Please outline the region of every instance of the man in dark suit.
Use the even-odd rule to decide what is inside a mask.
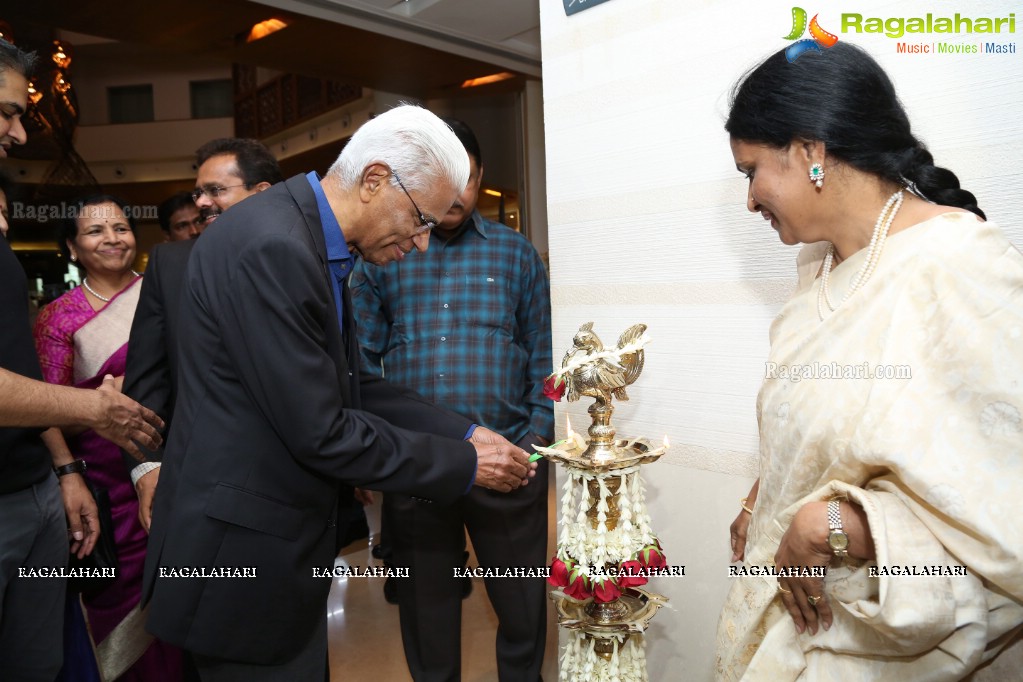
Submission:
[[[130,334],[123,390],[125,394],[154,411],[170,425],[176,393],[178,310],[188,259],[195,241],[187,239],[156,247],[151,253]],[[206,215],[198,226],[199,233],[224,211],[246,198],[264,190],[283,179],[278,163],[270,150],[256,140],[243,138],[219,138],[205,144],[195,153],[198,170],[195,189],[188,199],[192,204],[192,212],[183,214],[183,219],[194,227],[200,210]],[[125,460],[139,499],[139,520],[144,529],[150,529],[153,504],[163,453],[162,449],[143,451],[144,459],[140,461],[125,452]],[[165,202],[167,219],[164,229],[169,233],[179,212]]]
[[[355,133],[325,178],[299,175],[235,206],[198,240],[191,256],[180,311],[179,392],[154,514],[142,592],[150,605],[148,629],[158,637],[193,652],[204,680],[311,680],[323,677],[326,659],[326,600],[331,580],[316,573],[332,566],[337,552],[337,504],[342,482],[451,503],[474,484],[507,493],[525,483],[533,470],[526,453],[466,419],[436,407],[413,392],[376,379],[360,380],[355,324],[346,281],[356,255],[381,265],[428,246],[429,233],[468,182],[468,156],[450,129],[426,110],[404,105],[375,117]]]

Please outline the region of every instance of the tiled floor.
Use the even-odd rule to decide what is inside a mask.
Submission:
[[[383,578],[335,578],[328,601],[328,632],[332,682],[407,682],[411,680],[402,650],[397,606],[388,604],[382,594]],[[463,602],[462,652],[462,682],[496,682],[495,643],[496,617],[487,599],[482,579],[474,579],[474,588],[470,597]],[[557,625],[550,606],[548,612],[548,641],[542,677],[547,682],[555,682],[557,678]],[[341,557],[352,566],[378,566],[382,564],[370,556],[371,540],[352,544],[343,551]],[[379,501],[366,510],[372,535],[379,532]],[[553,488],[549,491],[550,511],[549,533],[553,540],[556,528]],[[468,562],[472,566],[477,563],[473,555]]]

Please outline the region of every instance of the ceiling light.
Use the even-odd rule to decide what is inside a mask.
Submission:
[[[461,88],[467,88],[479,86],[502,81],[516,77],[513,73],[506,72],[499,73],[472,79],[466,80],[461,84]]]
[[[246,40],[247,44],[263,38],[275,32],[287,27],[287,23],[280,19],[272,18],[258,23],[253,26]]]
[[[43,97],[43,93],[39,91],[34,80],[29,82],[27,90],[28,94],[28,99],[33,105],[38,103]]]
[[[502,193],[499,191],[494,190],[490,189],[483,189],[484,193],[490,195],[490,196],[501,197]]]
[[[61,69],[67,69],[70,65],[71,61],[70,46],[63,44],[60,40],[55,40],[53,43],[54,48],[52,56],[52,61]]]

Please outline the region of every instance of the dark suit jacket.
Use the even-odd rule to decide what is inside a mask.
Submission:
[[[169,424],[172,420],[176,391],[176,375],[178,363],[177,342],[179,307],[188,259],[196,240],[188,240],[159,245],[151,252],[131,329],[128,347],[123,393],[157,413]],[[140,447],[147,461],[163,461],[163,448],[151,450]],[[130,470],[140,462],[123,452],[126,464]]]
[[[335,531],[339,482],[451,502],[465,493],[475,474],[474,447],[461,441],[470,421],[434,406],[413,392],[376,380],[361,381],[351,301],[346,301],[344,320],[347,349],[339,327],[315,196],[304,176],[297,176],[235,205],[207,229],[192,251],[180,307],[178,397],[159,485],[144,575],[143,599],[150,598],[148,629],[159,638],[200,654],[251,663],[278,664],[296,655],[324,616],[330,578],[313,578],[313,569],[331,567],[337,551]],[[257,578],[166,577],[168,569],[208,570],[215,567],[255,567]],[[449,438],[405,429],[426,430]]]

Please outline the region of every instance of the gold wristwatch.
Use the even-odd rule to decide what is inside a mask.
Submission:
[[[849,537],[843,529],[840,507],[840,501],[836,499],[828,501],[827,512],[829,531],[827,541],[835,556],[841,558],[848,556]]]

